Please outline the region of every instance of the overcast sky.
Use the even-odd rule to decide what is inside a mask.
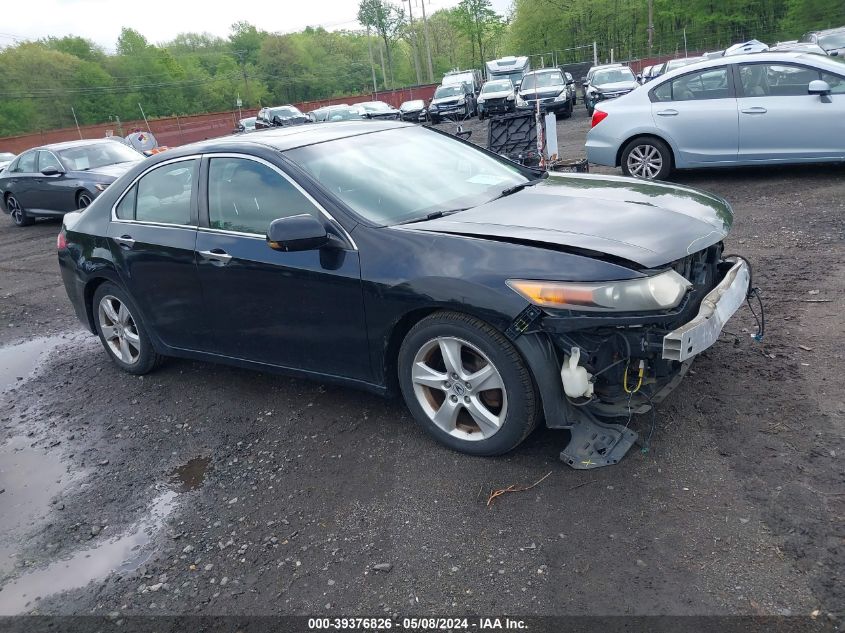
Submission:
[[[111,52],[122,27],[126,26],[138,29],[152,44],[167,41],[182,32],[206,32],[223,37],[228,36],[230,24],[243,20],[249,21],[261,29],[272,32],[294,32],[309,26],[322,26],[329,30],[357,28],[356,16],[358,0],[277,0],[263,3],[252,0],[131,0],[34,0],[26,9],[14,12],[14,20],[4,20],[0,26],[0,46],[6,46],[22,39],[37,39],[49,36],[78,35],[92,40]],[[426,0],[426,12],[430,14],[439,9],[456,5],[459,0]],[[493,8],[504,16],[510,7],[511,0],[492,0]],[[420,0],[413,0],[414,19],[420,17]],[[397,5],[402,0],[393,0]]]

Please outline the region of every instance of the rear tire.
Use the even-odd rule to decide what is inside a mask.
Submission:
[[[671,151],[667,144],[661,140],[653,137],[640,137],[629,141],[625,146],[621,155],[621,167],[624,175],[647,180],[662,180],[668,177],[673,168]]]
[[[34,223],[34,219],[28,215],[25,209],[24,209],[13,195],[9,195],[6,199],[6,207],[10,214],[12,221],[19,227],[23,227],[28,226]]]
[[[400,349],[398,361],[399,380],[404,399],[415,420],[433,437],[453,450],[474,455],[497,455],[510,451],[522,442],[535,427],[540,417],[540,400],[532,377],[521,355],[503,334],[485,322],[465,314],[454,312],[438,312],[420,321],[407,334]]]
[[[120,287],[110,282],[105,282],[96,289],[92,302],[93,313],[98,335],[109,357],[121,369],[131,374],[140,375],[148,373],[160,365],[164,357],[156,353],[139,311],[127,293]]]

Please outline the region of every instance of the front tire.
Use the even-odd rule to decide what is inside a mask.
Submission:
[[[621,167],[624,175],[647,180],[662,180],[668,177],[672,170],[672,156],[671,151],[664,141],[651,137],[632,139],[624,148],[621,157]]]
[[[479,319],[457,312],[438,312],[420,321],[408,333],[400,348],[398,366],[399,380],[404,399],[415,420],[433,437],[453,450],[474,455],[497,455],[510,451],[522,442],[535,427],[540,416],[540,401],[532,378],[520,354],[503,334]]]
[[[100,285],[95,291],[92,306],[98,335],[107,353],[113,362],[123,370],[131,374],[140,375],[148,373],[161,363],[163,357],[156,353],[136,306],[124,290],[111,282],[107,282]]]
[[[33,224],[34,218],[30,217],[17,199],[13,195],[9,195],[6,200],[6,207],[10,214],[12,220],[18,227],[24,227]]]
[[[93,197],[87,192],[80,192],[77,196],[77,209],[82,210],[88,207],[93,201]]]

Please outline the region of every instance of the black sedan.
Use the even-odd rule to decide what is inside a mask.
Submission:
[[[4,210],[19,227],[31,224],[36,217],[60,216],[68,212],[86,207],[119,176],[136,164],[144,160],[144,156],[129,146],[106,139],[67,142],[43,146],[26,151],[17,157],[0,175],[0,201]]]
[[[86,210],[66,216],[58,241],[60,267],[67,291],[81,321],[99,336],[113,363],[129,373],[144,375],[169,356],[206,360],[356,386],[382,394],[401,393],[414,417],[430,434],[453,449],[479,455],[500,454],[517,446],[543,418],[549,427],[571,429],[572,441],[561,455],[571,466],[584,468],[617,463],[637,435],[613,419],[646,410],[676,387],[693,357],[715,341],[723,324],[747,297],[749,269],[741,258],[724,260],[721,241],[732,223],[731,209],[723,199],[691,189],[621,178],[538,173],[444,133],[404,122],[351,122],[275,130],[208,141],[172,150],[133,168]]]

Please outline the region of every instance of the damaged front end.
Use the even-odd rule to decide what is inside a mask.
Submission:
[[[744,259],[723,259],[721,242],[672,263],[671,270],[687,282],[681,299],[669,309],[646,312],[620,312],[608,310],[546,309],[524,332],[537,334],[514,339],[533,366],[538,360],[545,368],[542,380],[534,368],[543,397],[548,427],[570,429],[572,438],[560,458],[574,468],[583,469],[616,464],[637,440],[637,434],[628,427],[633,414],[646,413],[679,385],[695,356],[715,342],[727,320],[745,301],[751,286],[750,270]],[[670,289],[651,289],[671,304]],[[570,294],[560,299],[572,302],[572,289],[564,288]],[[554,378],[548,376],[554,366]]]

